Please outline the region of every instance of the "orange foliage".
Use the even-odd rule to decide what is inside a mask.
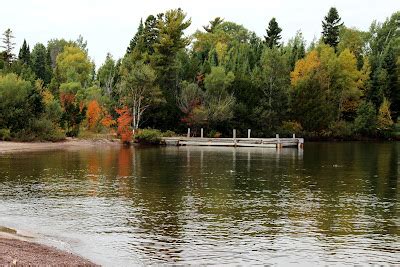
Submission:
[[[119,115],[119,117],[117,120],[118,125],[118,129],[117,132],[120,137],[122,142],[125,143],[130,143],[132,139],[133,134],[130,126],[132,121],[132,116],[131,116],[128,108],[125,107],[121,109],[116,109],[116,111]]]
[[[105,115],[103,119],[102,118],[101,123],[104,127],[109,128],[117,123],[116,122],[116,121],[112,119],[112,116],[110,115]]]
[[[96,100],[93,100],[89,102],[87,109],[86,115],[89,129],[92,129],[96,126],[100,119],[102,110],[99,104]]]

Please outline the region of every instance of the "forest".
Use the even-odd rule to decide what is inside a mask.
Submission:
[[[66,137],[78,137],[90,134],[114,134],[128,142],[144,128],[168,135],[185,133],[189,126],[196,135],[202,127],[207,137],[231,136],[232,129],[237,129],[238,136],[245,136],[250,128],[254,137],[272,137],[277,133],[285,137],[294,133],[310,139],[331,139],[350,140],[372,138],[394,139],[400,136],[398,121],[400,114],[400,11],[395,12],[383,22],[372,21],[369,32],[347,27],[337,9],[333,7],[321,19],[321,36],[307,44],[300,31],[285,43],[281,36],[282,30],[275,18],[266,21],[265,36],[259,36],[241,25],[217,17],[190,36],[184,34],[192,22],[184,10],[176,9],[149,16],[140,22],[122,58],[116,59],[109,53],[101,66],[96,67],[88,52],[87,43],[81,35],[77,40],[52,39],[46,44],[38,43],[33,46],[24,40],[18,54],[14,54],[15,46],[12,29],[6,29],[3,35],[0,56],[0,140],[61,140]]]

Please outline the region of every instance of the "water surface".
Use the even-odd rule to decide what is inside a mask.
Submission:
[[[218,264],[267,264],[317,266],[323,264],[335,265],[376,263],[389,264],[400,264],[399,196],[400,158],[400,143],[307,143],[304,151],[295,149],[228,148],[188,147],[134,148],[130,149],[109,147],[0,155],[0,225],[33,233],[46,243],[70,250],[101,264],[118,266],[133,264],[167,263]]]

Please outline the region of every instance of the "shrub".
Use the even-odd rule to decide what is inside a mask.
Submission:
[[[168,130],[168,131],[162,133],[162,136],[165,137],[173,137],[178,135],[173,131]]]
[[[364,134],[371,134],[375,133],[376,129],[376,111],[374,105],[370,102],[363,102],[359,107],[357,111],[357,116],[354,122],[354,129],[357,133]]]
[[[161,131],[154,129],[142,129],[137,132],[134,137],[135,138],[135,142],[142,144],[160,144],[162,135]]]
[[[340,120],[342,121],[337,121],[332,123],[330,126],[330,128],[331,136],[339,138],[344,138],[351,137],[353,134],[353,124],[345,121]]]
[[[219,138],[221,137],[221,133],[215,130],[211,130],[209,134],[209,137],[214,138]]]
[[[0,129],[0,140],[5,141],[10,141],[11,139],[11,133],[9,129],[2,128],[4,129]]]
[[[60,128],[55,126],[53,122],[46,118],[37,119],[33,120],[29,123],[29,126],[16,134],[17,140],[24,141],[44,140],[47,141],[59,141],[65,139],[65,136],[63,132]]]
[[[282,124],[280,131],[281,132],[283,136],[289,136],[293,134],[302,134],[303,129],[300,123],[296,121],[283,121]]]

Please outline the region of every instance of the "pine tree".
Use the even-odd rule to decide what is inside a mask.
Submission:
[[[138,29],[136,33],[132,39],[131,40],[129,45],[127,49],[127,53],[131,53],[133,50],[137,45],[139,41],[142,37],[144,29],[144,27],[142,19],[141,19],[139,24]]]
[[[340,23],[341,19],[336,8],[332,7],[329,11],[327,16],[324,17],[324,21],[322,21],[322,28],[323,26],[322,36],[324,43],[336,48],[339,42],[339,38],[340,28],[343,24],[344,23]]]
[[[269,23],[268,27],[266,30],[267,34],[268,35],[264,36],[266,45],[270,48],[277,47],[279,47],[280,46],[279,41],[281,39],[281,35],[279,34],[283,31],[282,30],[277,23],[275,18],[272,18]]]
[[[15,57],[15,56],[12,52],[15,46],[15,44],[13,41],[14,37],[15,38],[12,33],[11,29],[7,29],[3,34],[4,37],[2,39],[3,43],[2,47],[1,45],[0,47],[4,49],[4,53],[3,51],[5,61],[10,64]]]
[[[31,61],[30,54],[30,50],[29,45],[27,45],[25,38],[22,46],[23,47],[21,47],[18,55],[18,59],[24,64],[30,65]]]

